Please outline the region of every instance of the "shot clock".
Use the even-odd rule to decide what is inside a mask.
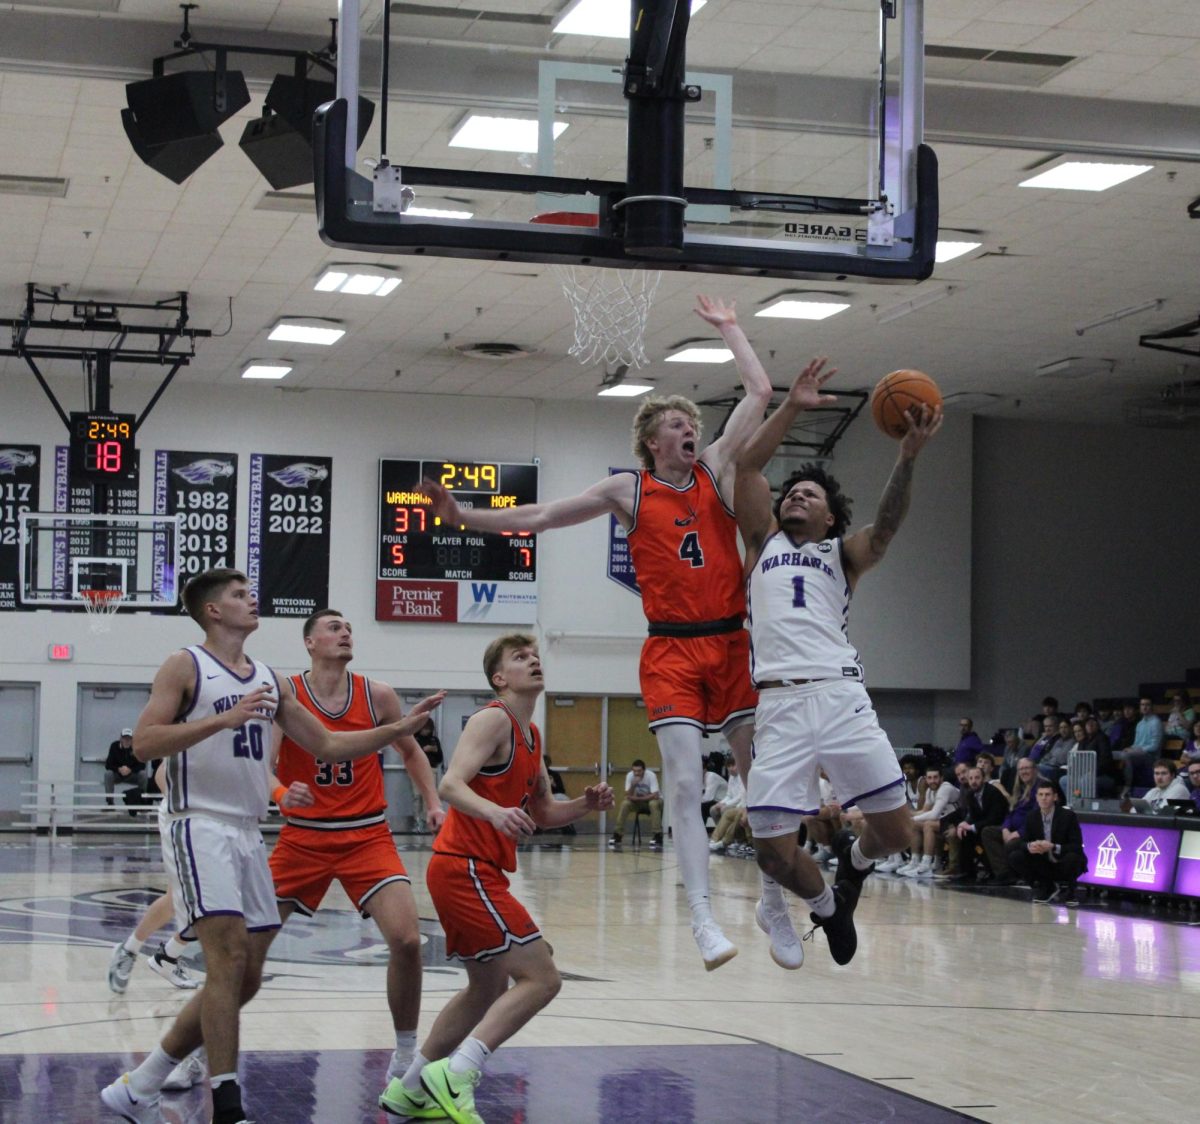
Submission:
[[[447,459],[385,459],[380,462],[376,619],[496,623],[532,623],[536,618],[536,537],[529,532],[490,534],[443,524],[415,486],[425,477],[442,484],[464,508],[509,508],[537,502],[538,465]]]
[[[68,461],[68,471],[72,478],[90,480],[116,480],[128,478],[135,470],[135,416],[131,414],[72,412],[70,416],[70,431]]]

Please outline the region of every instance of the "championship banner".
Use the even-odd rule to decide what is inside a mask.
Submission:
[[[629,548],[626,531],[615,516],[610,516],[607,567],[607,577],[636,595],[641,596],[635,573]],[[609,467],[609,476],[633,470]]]
[[[41,447],[37,445],[5,444],[0,442],[0,611],[16,611],[23,608],[17,596],[19,576],[19,517],[22,512],[39,510]]]
[[[331,507],[331,458],[252,454],[250,461],[250,497],[247,576],[258,597],[260,617],[305,617],[328,604]]]
[[[238,458],[237,453],[194,452],[158,450],[155,455],[154,490],[154,514],[179,515],[180,587],[196,574],[218,567],[235,567],[237,474]]]
[[[140,450],[134,450],[134,468],[132,474],[116,481],[94,482],[69,476],[69,447],[64,445],[55,447],[54,486],[54,512],[115,515],[140,513]],[[68,571],[68,553],[74,557],[87,556],[92,545],[86,539],[87,532],[64,532],[55,547],[53,579],[55,591],[70,592],[72,585]],[[126,575],[127,587],[134,588],[137,584],[137,537],[135,533],[118,532],[105,539],[104,553],[130,560]]]

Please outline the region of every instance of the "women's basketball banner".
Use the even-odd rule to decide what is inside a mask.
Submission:
[[[250,492],[247,576],[258,597],[260,616],[304,617],[328,604],[331,509],[332,458],[302,455],[252,454],[250,462]]]
[[[237,515],[236,509],[238,457],[237,453],[195,452],[159,450],[155,453],[154,491],[154,514],[179,515],[180,587],[197,574],[217,567],[234,567]]]
[[[0,442],[0,611],[15,611],[23,608],[17,596],[19,573],[19,517],[22,512],[39,510],[39,486],[41,466],[41,447],[37,445],[11,444]]]

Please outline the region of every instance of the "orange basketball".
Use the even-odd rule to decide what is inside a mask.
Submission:
[[[891,438],[902,439],[908,431],[907,413],[911,408],[926,405],[935,410],[942,405],[941,393],[932,378],[919,370],[901,369],[888,374],[881,379],[874,389],[871,399],[872,414],[877,427]]]

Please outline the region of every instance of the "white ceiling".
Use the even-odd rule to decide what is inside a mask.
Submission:
[[[749,311],[787,281],[664,273],[647,332],[648,376],[664,389],[709,398],[734,384],[731,368],[664,366],[667,348],[682,338],[711,334],[690,312],[696,287],[739,299],[745,326],[780,386],[810,353],[833,355],[846,387],[868,387],[888,369],[917,366],[933,374],[946,394],[996,394],[988,414],[1109,422],[1122,419],[1127,401],[1200,376],[1183,358],[1138,347],[1138,335],[1197,318],[1200,299],[1194,280],[1200,225],[1185,210],[1200,188],[1200,11],[1191,0],[926,0],[926,43],[1075,56],[1037,88],[929,81],[927,132],[941,162],[941,229],[981,231],[984,253],[942,266],[919,288],[842,283],[852,310],[819,324],[753,319]],[[320,243],[313,214],[261,209],[268,186],[236,147],[241,123],[257,114],[257,100],[224,129],[226,146],[180,187],[152,172],[135,159],[120,125],[125,81],[147,75],[151,58],[168,52],[179,25],[174,0],[54,0],[0,9],[0,176],[66,177],[66,197],[49,199],[0,194],[0,317],[20,314],[27,282],[63,287],[64,296],[150,301],[189,291],[193,325],[216,330],[180,378],[212,384],[236,380],[247,360],[288,356],[297,363],[287,386],[572,398],[593,396],[600,375],[565,356],[571,341],[569,312],[547,267],[418,257],[379,258],[333,250]],[[690,69],[735,70],[735,82],[774,72],[834,79],[863,70],[862,44],[844,34],[847,8],[862,11],[867,0],[711,0],[693,22],[687,53]],[[192,18],[197,38],[318,47],[337,8],[328,0],[206,0]],[[1028,168],[1068,148],[1153,163],[1154,170],[1104,194],[1045,192],[1016,187]],[[390,130],[401,161],[448,164],[446,141],[466,98],[409,90],[392,101]],[[391,261],[405,283],[389,298],[332,297],[311,291],[323,263],[349,260]],[[535,55],[518,45],[476,51],[501,76],[544,56],[621,63],[623,43],[560,38]],[[330,350],[266,343],[266,331],[279,315],[340,317],[349,333]],[[564,0],[422,0],[428,6],[553,16]],[[502,340],[538,350],[529,358],[499,363],[460,358],[452,344]],[[153,368],[117,369],[116,406],[139,408],[158,381]],[[1071,356],[1113,360],[1113,373],[1073,379],[1039,377],[1037,366]],[[950,297],[881,326],[872,312],[948,285]],[[1162,307],[1077,334],[1076,327],[1155,298]],[[392,33],[401,50],[460,50],[460,46],[405,40],[403,17],[396,15]],[[600,118],[574,141],[598,153],[609,123]],[[0,358],[0,376],[29,378],[23,362]],[[362,27],[378,24],[382,0],[366,0]],[[74,373],[67,363],[46,363],[49,374]]]

